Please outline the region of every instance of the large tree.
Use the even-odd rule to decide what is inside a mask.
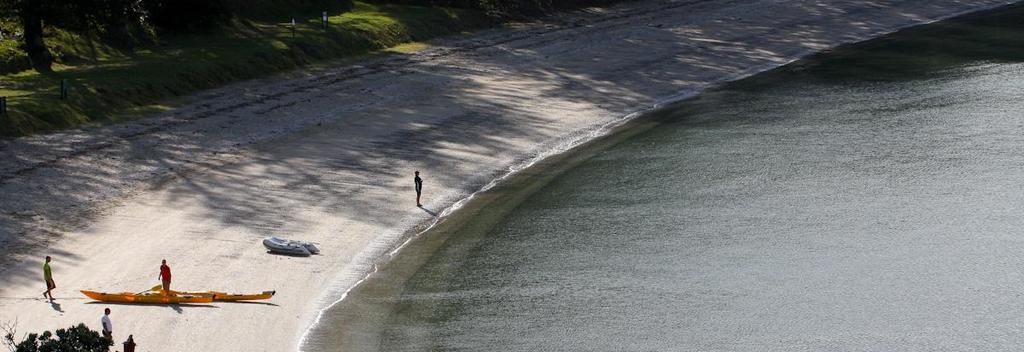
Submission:
[[[24,41],[23,46],[33,67],[38,71],[50,71],[53,58],[46,47],[43,37],[43,20],[46,16],[52,1],[42,0],[7,0],[7,7],[13,9],[18,16],[23,26],[23,35]]]
[[[58,26],[69,29],[96,29],[103,30],[110,26],[123,25],[127,19],[135,13],[138,1],[132,0],[0,0],[0,8],[9,9],[16,13],[22,24],[24,30],[23,39],[23,47],[27,54],[34,69],[41,72],[51,71],[53,59],[45,43],[43,30],[45,26]]]

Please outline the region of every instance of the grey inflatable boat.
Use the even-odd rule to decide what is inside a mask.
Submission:
[[[312,254],[319,254],[319,250],[316,246],[309,242],[290,240],[280,238],[273,236],[263,239],[263,245],[272,252],[293,255],[308,256]]]

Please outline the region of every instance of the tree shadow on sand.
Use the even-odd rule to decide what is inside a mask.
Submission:
[[[0,141],[0,248],[35,254],[63,235],[52,228],[81,229],[103,214],[103,206],[145,185],[166,188],[173,206],[197,201],[205,208],[191,216],[249,230],[241,240],[254,240],[268,233],[307,231],[317,225],[296,215],[295,209],[312,208],[390,228],[422,214],[412,211],[397,215],[387,208],[352,204],[388,204],[399,189],[380,180],[403,176],[418,168],[439,174],[456,169],[474,175],[468,178],[434,178],[430,182],[470,194],[506,170],[487,170],[476,165],[482,156],[513,164],[575,132],[566,128],[588,128],[550,117],[584,114],[614,119],[689,91],[784,63],[796,55],[819,50],[839,41],[877,34],[888,22],[920,23],[942,11],[943,1],[920,9],[883,3],[866,6],[853,2],[792,1],[775,3],[771,11],[732,8],[767,5],[761,2],[738,2],[717,11],[695,11],[687,2],[666,2],[633,14],[626,5],[599,16],[582,14],[563,16],[524,31],[484,34],[468,39],[451,39],[421,53],[392,55],[275,85],[264,81],[245,82],[205,93],[212,98],[137,122]],[[30,284],[40,274],[26,265],[1,269],[4,285]],[[69,253],[50,253],[70,266],[80,259]],[[248,148],[252,142],[281,138],[270,147]],[[302,109],[312,100],[323,110]],[[731,13],[749,13],[747,18],[727,17]],[[216,307],[203,305],[177,305],[181,307]],[[193,175],[213,169],[202,178]]]

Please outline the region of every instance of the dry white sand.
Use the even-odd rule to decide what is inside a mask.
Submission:
[[[1013,2],[1004,0],[815,1],[723,0],[715,1],[645,1],[599,10],[592,10],[436,42],[436,47],[413,55],[396,55],[347,66],[242,83],[201,94],[189,105],[152,118],[126,124],[17,139],[0,143],[0,247],[7,249],[0,263],[0,322],[17,320],[19,332],[36,332],[83,322],[97,329],[103,308],[110,307],[117,342],[133,333],[141,351],[284,351],[296,349],[303,333],[321,310],[368,271],[370,262],[392,248],[405,234],[514,166],[631,113],[843,43],[859,41],[913,25]],[[160,259],[169,260],[176,288],[239,291],[278,290],[278,295],[265,304],[216,304],[169,306],[112,305],[87,301],[77,290],[138,291],[156,284]],[[324,255],[304,258],[268,255],[258,241],[269,233],[319,242]],[[58,301],[53,305],[42,301],[41,257],[52,254]],[[425,180],[425,208],[415,208],[411,172],[419,169]]]

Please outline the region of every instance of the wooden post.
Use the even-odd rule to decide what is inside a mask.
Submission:
[[[7,112],[7,97],[0,97],[0,115],[5,115]]]
[[[60,84],[60,99],[65,101],[68,97],[68,89],[69,91],[68,83],[66,79],[61,79]]]

